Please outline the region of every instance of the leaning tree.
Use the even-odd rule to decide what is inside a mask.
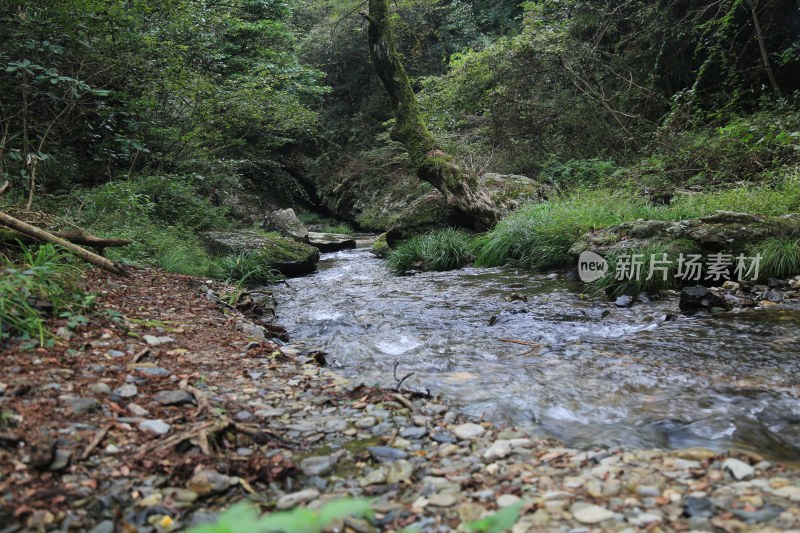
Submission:
[[[481,185],[476,176],[470,175],[461,168],[450,155],[444,152],[423,121],[411,83],[400,59],[393,36],[388,0],[368,0],[368,12],[361,15],[370,23],[368,32],[371,62],[374,70],[388,94],[395,121],[391,134],[392,139],[402,144],[408,152],[416,168],[418,177],[432,185],[442,193],[448,204],[468,217],[478,229],[489,229],[499,218],[499,211],[487,192]]]

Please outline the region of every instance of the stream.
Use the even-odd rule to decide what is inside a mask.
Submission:
[[[279,322],[296,338],[322,347],[333,367],[366,384],[394,385],[393,368],[399,362],[398,377],[414,372],[402,387],[441,395],[460,411],[498,423],[513,425],[542,436],[553,436],[574,447],[609,446],[673,448],[699,446],[720,450],[735,447],[749,449],[785,460],[800,460],[800,400],[798,394],[800,339],[800,308],[786,308],[735,312],[709,317],[681,317],[675,298],[620,309],[600,297],[581,294],[581,284],[509,268],[477,269],[396,277],[366,249],[324,254],[316,274],[292,280],[276,289]],[[508,301],[512,294],[527,297],[527,301]]]

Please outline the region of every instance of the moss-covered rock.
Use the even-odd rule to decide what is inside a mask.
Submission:
[[[386,258],[391,251],[387,238],[387,233],[382,233],[378,238],[373,244],[371,249],[371,253],[380,258]]]
[[[749,214],[720,211],[714,214],[702,218],[678,221],[640,220],[587,233],[570,248],[571,255],[579,256],[583,251],[592,251],[605,256],[617,252],[634,249],[641,249],[654,244],[667,244],[677,241],[687,241],[695,244],[700,253],[711,253],[723,251],[731,253],[740,253],[758,242],[773,238],[800,237],[800,213],[776,217],[759,216]]]
[[[265,234],[242,231],[231,232],[208,232],[201,234],[202,240],[211,253],[223,255],[257,252],[277,270],[286,276],[299,276],[308,274],[314,271],[319,260],[319,250],[310,245],[285,238],[275,233]]]

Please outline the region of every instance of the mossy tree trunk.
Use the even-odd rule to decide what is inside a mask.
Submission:
[[[451,157],[442,150],[423,122],[411,84],[397,52],[392,31],[388,0],[369,0],[368,14],[362,14],[369,23],[369,38],[370,54],[373,68],[388,94],[395,119],[395,124],[391,133],[392,139],[403,144],[416,166],[418,177],[434,186],[444,195],[447,203],[468,217],[478,229],[488,229],[499,220],[499,211],[475,176],[468,176]]]

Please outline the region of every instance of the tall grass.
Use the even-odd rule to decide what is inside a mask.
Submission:
[[[717,211],[732,211],[763,215],[777,215],[800,211],[800,178],[796,173],[776,186],[738,187],[677,197],[668,205],[652,205],[645,199],[630,192],[616,190],[577,190],[570,194],[558,196],[546,202],[528,205],[513,213],[498,224],[494,230],[478,239],[477,262],[478,266],[496,266],[510,264],[529,269],[544,269],[565,266],[571,263],[570,248],[584,233],[640,219],[665,220],[680,220],[698,218],[712,214]]]
[[[470,234],[464,231],[450,228],[429,233],[406,241],[393,250],[388,260],[388,266],[394,273],[404,273],[411,270],[444,271],[456,269],[464,266],[472,261],[474,257],[472,251],[472,238]]]
[[[22,247],[17,261],[12,261],[0,254],[0,343],[12,337],[19,337],[35,340],[42,346],[50,335],[45,326],[45,308],[56,315],[66,311],[75,311],[84,309],[90,305],[91,299],[75,286],[82,271],[70,255],[59,248],[49,245],[43,245],[35,248]]]
[[[749,255],[754,258],[757,254],[761,256],[759,279],[766,280],[770,278],[781,279],[789,279],[800,274],[800,240],[793,238],[785,238],[781,239],[770,239],[754,245],[748,248]]]

